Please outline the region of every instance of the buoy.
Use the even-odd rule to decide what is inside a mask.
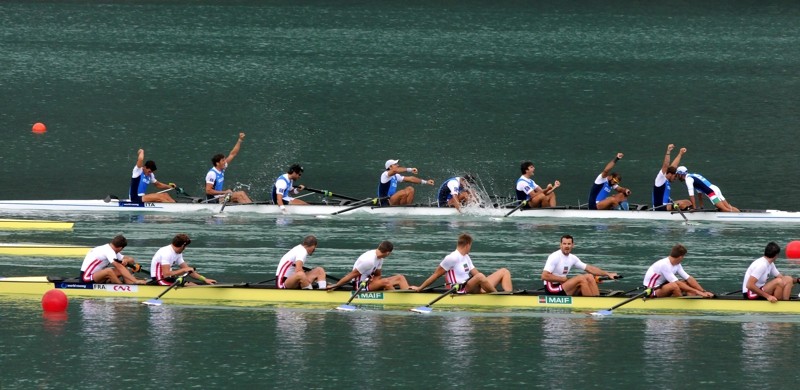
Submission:
[[[786,254],[787,258],[794,259],[800,259],[800,241],[792,241],[787,244],[786,249]]]
[[[68,305],[68,300],[66,295],[63,291],[55,289],[51,289],[44,294],[42,298],[42,307],[45,311],[50,312],[61,312],[65,311]]]
[[[46,127],[43,123],[39,122],[36,122],[32,127],[32,131],[35,133],[44,133],[47,131]]]

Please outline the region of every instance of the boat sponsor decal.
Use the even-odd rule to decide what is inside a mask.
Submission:
[[[138,292],[138,285],[131,285],[109,284],[94,284],[94,290],[100,290],[112,292],[127,293],[133,293]]]
[[[55,288],[60,289],[93,289],[93,284],[74,283],[64,282],[56,282],[55,284]]]
[[[546,295],[540,295],[538,299],[540,305],[572,305],[572,296]]]
[[[126,202],[120,201],[119,203],[119,207],[156,207],[155,203],[150,202],[142,203],[130,202]]]
[[[363,293],[359,293],[357,298],[355,299],[368,300],[383,300],[384,298],[384,293],[382,292],[361,292]],[[352,297],[352,292],[351,295]]]

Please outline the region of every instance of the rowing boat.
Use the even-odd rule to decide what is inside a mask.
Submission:
[[[74,223],[70,222],[39,220],[8,219],[0,219],[0,230],[68,230],[73,228]]]
[[[168,292],[162,299],[168,303],[228,305],[260,305],[297,304],[335,306],[349,299],[353,291],[283,290],[270,286],[241,283],[181,287]],[[606,309],[626,300],[629,296],[576,297],[540,295],[534,292],[479,294],[459,294],[437,301],[436,307],[467,309],[517,308],[522,309],[588,311]],[[36,276],[0,278],[0,295],[22,295],[40,297],[51,289],[61,290],[70,298],[116,298],[143,301],[157,296],[165,290],[164,286],[113,284],[87,284],[71,279]],[[632,301],[619,310],[654,312],[718,312],[777,313],[800,314],[800,299],[773,303],[766,301],[746,301],[738,296],[709,299],[665,298]],[[443,291],[417,293],[405,291],[363,292],[352,301],[356,305],[410,308],[426,304]]]
[[[0,255],[19,256],[36,256],[59,257],[78,257],[83,258],[91,248],[89,247],[66,245],[27,244],[14,244],[0,243]]]
[[[194,213],[215,214],[220,212],[221,204],[197,203],[128,203],[123,201],[87,200],[43,200],[33,201],[10,200],[0,202],[0,210],[34,210],[42,212],[54,211],[152,213]],[[371,215],[383,217],[448,217],[453,218],[465,216],[503,218],[514,208],[503,207],[462,207],[463,215],[453,208],[444,208],[420,205],[383,207],[367,206],[355,208],[347,204],[313,204],[305,206],[287,206],[288,215],[318,216]],[[683,216],[675,212],[640,210],[592,210],[570,206],[552,208],[536,209],[523,209],[509,215],[507,219],[555,218],[586,219],[657,220],[683,222]],[[728,213],[712,211],[696,211],[682,213],[691,221],[718,222],[757,222],[800,223],[800,212],[773,210],[745,210],[739,213]],[[223,212],[234,214],[242,213],[261,214],[280,216],[284,214],[277,205],[267,204],[228,204]]]

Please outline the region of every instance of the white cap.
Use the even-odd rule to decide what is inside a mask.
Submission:
[[[684,175],[688,173],[688,169],[684,166],[679,166],[676,171],[676,174],[683,175]]]
[[[399,163],[399,160],[395,160],[391,159],[389,160],[387,160],[385,164],[385,169],[389,169],[392,165]]]

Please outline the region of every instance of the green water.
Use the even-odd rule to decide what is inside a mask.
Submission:
[[[717,183],[736,207],[798,210],[797,142],[800,8],[793,2],[481,2],[347,2],[67,1],[0,3],[0,131],[3,135],[0,199],[81,199],[125,194],[138,147],[158,163],[157,177],[198,195],[212,154],[229,152],[240,130],[248,133],[241,152],[227,173],[227,182],[247,187],[255,199],[265,199],[275,177],[294,161],[304,165],[303,184],[361,198],[372,196],[385,159],[397,158],[439,182],[454,173],[476,172],[490,194],[509,195],[522,160],[535,161],[537,183],[561,180],[560,204],[584,202],[593,178],[618,150],[627,156],[617,165],[636,202],[647,203],[667,143],[689,148],[683,163]],[[71,300],[66,320],[44,318],[37,300],[1,297],[0,306],[0,388],[159,388],[164,386],[266,388],[290,385],[312,388],[370,387],[625,388],[784,388],[799,380],[791,360],[798,352],[798,315],[656,315],[624,312],[598,320],[579,313],[437,311],[427,318],[398,309],[340,313],[324,308],[284,307],[223,308],[173,305],[151,308],[129,302]],[[576,254],[586,261],[627,276],[607,288],[628,289],[637,286],[650,263],[664,256],[676,241],[689,247],[685,268],[707,288],[723,293],[738,289],[745,267],[773,240],[783,244],[800,238],[800,226],[602,221],[493,221],[478,217],[445,219],[309,218],[57,214],[28,213],[3,217],[35,217],[76,221],[72,232],[0,232],[0,243],[30,242],[95,246],[122,232],[130,239],[128,253],[145,262],[178,231],[194,237],[186,258],[205,274],[226,282],[269,280],[281,255],[310,233],[319,236],[320,248],[310,261],[334,274],[345,274],[359,254],[390,238],[397,247],[385,266],[419,284],[454,247],[457,234],[470,231],[476,239],[472,256],[480,271],[509,267],[517,288],[538,288],[540,269],[564,232],[576,236]],[[0,257],[0,276],[76,275],[80,259]],[[800,275],[798,266],[782,259],[777,264],[785,274]],[[40,120],[49,126],[46,135],[32,135],[29,127]],[[435,197],[435,188],[417,187],[420,202]]]

